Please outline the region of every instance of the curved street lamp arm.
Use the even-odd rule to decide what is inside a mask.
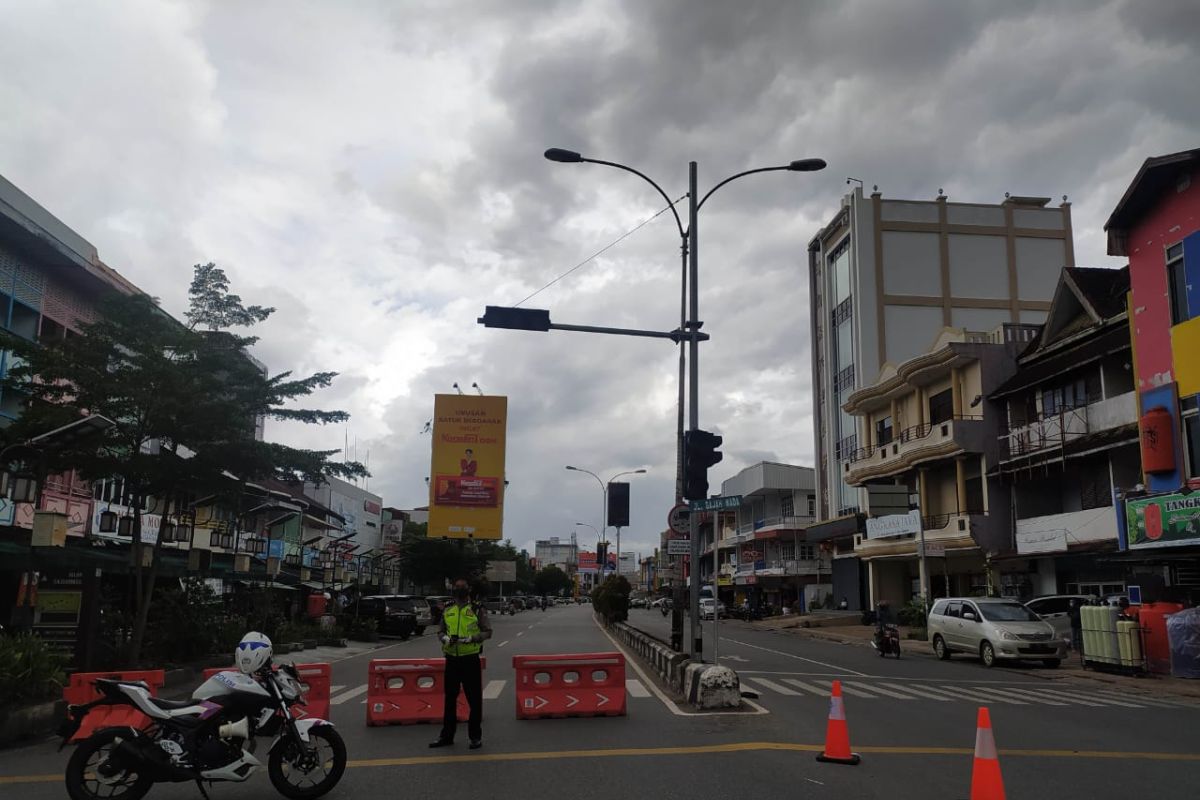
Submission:
[[[697,213],[708,198],[719,189],[725,185],[735,180],[748,175],[766,172],[777,171],[791,171],[791,166],[777,166],[771,167],[757,168],[741,172],[726,178],[715,185],[701,198],[697,205]]]
[[[660,194],[670,209],[676,222],[679,233],[682,239],[686,239],[687,234],[678,213],[675,208],[675,204],[663,189],[653,180],[645,174],[634,168],[619,163],[589,158],[580,158],[582,162],[598,164],[612,167],[635,174],[654,187],[656,191]]]

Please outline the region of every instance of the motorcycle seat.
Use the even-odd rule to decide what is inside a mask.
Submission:
[[[185,700],[172,700],[154,697],[148,698],[152,704],[165,711],[176,710],[191,707],[195,705],[195,701]]]

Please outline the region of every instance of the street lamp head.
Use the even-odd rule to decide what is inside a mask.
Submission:
[[[565,466],[565,469],[574,471],[578,471],[578,468],[570,465],[566,465],[568,466]]]
[[[633,474],[644,474],[648,471],[646,469],[642,468],[643,469],[639,469],[635,470]]]
[[[788,165],[787,169],[791,171],[798,171],[807,172],[823,170],[827,165],[823,159],[817,158],[810,158],[808,159],[794,160]]]
[[[550,148],[545,151],[544,157],[549,160],[562,163],[579,163],[583,161],[583,157],[580,153],[559,148]]]

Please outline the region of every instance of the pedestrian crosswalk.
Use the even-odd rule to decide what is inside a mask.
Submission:
[[[335,684],[330,687],[330,706],[338,706],[356,700],[361,704],[366,704],[365,695],[368,689],[368,685],[364,683],[356,686],[339,685]],[[493,679],[485,682],[482,693],[483,699],[489,701],[502,699],[510,682],[503,679]],[[629,697],[638,699],[651,697],[651,692],[640,679],[626,679],[626,690]]]
[[[1044,687],[1036,684],[1008,685],[1001,683],[935,683],[927,681],[902,682],[895,680],[882,681],[866,678],[852,677],[841,681],[842,693],[848,697],[893,703],[920,701],[947,703],[962,702],[1032,707],[1037,706],[1059,707],[1076,706],[1119,709],[1200,708],[1200,702],[1186,698],[1166,696],[1150,697],[1111,690],[1056,684]],[[762,675],[741,673],[740,678],[743,688],[757,692],[761,701],[773,696],[829,699],[833,680],[806,676],[802,679],[776,673]]]

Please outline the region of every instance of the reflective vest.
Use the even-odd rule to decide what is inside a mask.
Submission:
[[[446,634],[450,636],[458,636],[460,640],[475,636],[480,633],[478,618],[473,608],[469,605],[460,607],[456,604],[450,604],[443,612],[443,618]],[[479,654],[482,650],[482,644],[477,642],[473,643],[460,642],[442,645],[443,653],[448,656],[466,656]]]

